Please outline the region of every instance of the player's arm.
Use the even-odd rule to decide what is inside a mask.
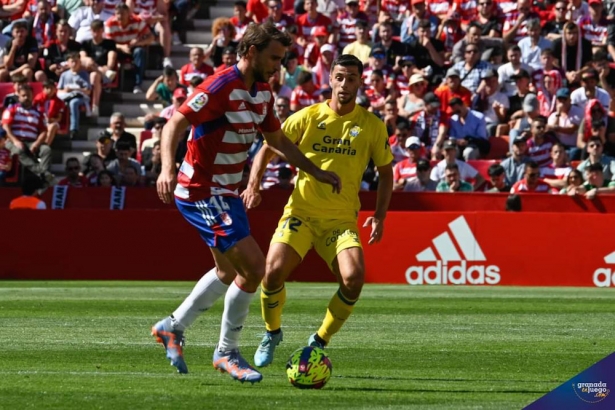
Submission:
[[[162,130],[161,141],[161,172],[157,181],[157,189],[159,197],[163,202],[169,204],[173,199],[173,194],[177,183],[175,163],[175,156],[179,141],[185,134],[186,130],[190,123],[186,117],[177,110]]]
[[[384,222],[389,205],[392,193],[394,179],[392,163],[381,166],[377,166],[379,178],[377,193],[376,209],[373,216],[367,218],[363,226],[367,227],[371,226],[372,230],[368,244],[378,243],[382,239],[384,227]]]
[[[339,193],[341,190],[341,181],[338,175],[332,172],[324,171],[318,167],[305,156],[293,142],[288,139],[281,129],[271,133],[263,133],[265,139],[270,147],[274,150],[276,154],[280,155],[286,158],[290,164],[313,176],[320,182],[329,184],[333,186],[333,191]]]
[[[246,189],[241,194],[242,199],[247,209],[251,209],[256,207],[261,203],[260,189],[262,178],[266,169],[267,165],[276,155],[275,151],[269,148],[268,144],[264,144],[255,157],[253,161],[249,179]]]

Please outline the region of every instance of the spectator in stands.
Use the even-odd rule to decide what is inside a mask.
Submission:
[[[6,143],[6,147],[14,155],[19,155],[19,160],[22,166],[28,169],[33,173],[40,176],[49,183],[54,179],[53,175],[48,172],[51,159],[51,148],[45,143],[47,131],[44,122],[44,115],[33,107],[32,102],[33,99],[31,86],[27,84],[21,86],[18,92],[19,102],[4,110],[2,117],[2,125],[7,135],[8,139]]]
[[[104,37],[104,23],[100,20],[94,20],[91,24],[92,39],[83,41],[81,45],[81,56],[83,65],[86,70],[90,72],[90,82],[93,86],[93,114],[98,117],[98,109],[102,88],[102,84],[108,84],[113,82],[117,76],[118,64],[118,54],[115,42]]]
[[[532,10],[532,4],[530,0],[517,0],[516,10],[513,10],[505,15],[505,19],[503,27],[503,38],[506,43],[517,43],[522,39],[528,35],[528,22],[532,20],[539,20],[539,15]]]
[[[127,5],[123,3],[118,3],[115,9],[115,14],[105,22],[105,37],[115,41],[118,52],[118,59],[132,58],[132,62],[136,69],[135,87],[132,92],[136,94],[143,92],[141,86],[145,72],[145,48],[154,41],[154,37],[151,31],[145,22],[139,17],[131,13]]]
[[[8,173],[12,170],[12,156],[10,151],[6,148],[6,144],[7,140],[6,134],[3,129],[0,135],[0,186],[4,185],[4,183]]]
[[[435,191],[438,184],[437,182],[430,179],[431,166],[429,161],[424,159],[420,159],[417,163],[416,170],[416,176],[406,180],[403,190],[406,192],[431,192]]]
[[[467,10],[461,9],[459,13],[457,10],[451,10],[447,17],[440,26],[436,37],[443,43],[444,49],[444,60],[449,62],[452,55],[452,51],[455,44],[464,38],[465,32],[461,27],[462,25],[462,18],[460,13],[468,14],[477,11],[469,6]],[[471,4],[469,1],[467,4]]]
[[[294,185],[292,181],[294,177],[294,175],[291,169],[286,167],[282,168],[277,171],[277,182],[269,187],[268,189],[279,190],[294,190]]]
[[[371,43],[369,40],[368,31],[368,22],[361,20],[357,20],[355,27],[355,34],[356,40],[347,45],[343,49],[342,54],[350,54],[355,56],[365,64],[369,62],[370,53],[372,48]],[[340,28],[343,32],[344,27]]]
[[[529,89],[531,78],[530,74],[533,70],[529,65],[521,61],[521,50],[519,46],[515,44],[510,47],[507,52],[508,63],[504,64],[498,68],[499,83],[501,84],[506,94],[510,97],[518,93],[518,79],[527,79],[527,85],[526,89]],[[522,85],[526,85],[524,81]],[[526,94],[520,94],[523,96]]]
[[[273,93],[274,98],[282,97],[291,98],[292,94],[292,89],[285,85],[281,84],[280,77],[280,72],[276,71],[273,75],[269,77],[268,82]]]
[[[386,126],[388,135],[392,135],[395,131],[396,125],[402,122],[405,123],[408,129],[410,128],[410,124],[407,118],[399,115],[399,111],[397,107],[397,102],[392,99],[388,99],[385,103],[383,112],[384,116],[383,120]]]
[[[117,158],[115,151],[113,148],[114,143],[110,136],[109,136],[105,130],[98,139],[96,143],[96,155],[100,156],[103,160],[104,165],[106,166],[110,163]]]
[[[507,184],[506,179],[506,175],[505,170],[503,166],[499,164],[492,164],[488,169],[489,181],[492,187],[485,192],[493,193],[510,192],[511,185]]]
[[[565,148],[561,143],[555,142],[552,147],[550,154],[552,162],[548,166],[540,168],[541,178],[552,187],[557,189],[558,191],[565,186],[565,178],[572,169],[568,163]]]
[[[611,180],[615,174],[615,159],[603,154],[603,141],[598,137],[591,137],[587,144],[587,151],[589,155],[587,159],[581,162],[576,168],[583,173],[591,164],[601,164],[603,168],[603,175],[606,180]]]
[[[477,47],[479,51],[479,55],[481,59],[488,60],[488,56],[494,51],[491,50],[501,48],[503,44],[501,38],[485,37],[481,36],[482,27],[474,22],[469,25],[469,27],[464,38],[457,43],[453,48],[453,53],[451,58],[454,63],[458,63],[464,61],[466,47],[471,44]]]
[[[494,7],[494,0],[478,0],[476,4],[478,13],[476,18],[477,19],[470,23],[469,27],[475,26],[479,28],[480,33],[483,38],[487,37],[496,38],[502,37],[503,27],[502,20],[497,16],[498,12],[497,7]]]
[[[56,30],[56,39],[48,43],[43,52],[43,55],[45,59],[46,71],[47,77],[56,81],[60,78],[61,74],[69,69],[67,62],[69,54],[79,53],[81,48],[80,44],[70,38],[70,31],[71,29],[66,20],[61,20],[57,23]]]
[[[28,26],[28,34],[35,38],[40,49],[47,47],[47,45],[56,39],[56,22],[61,21],[59,16],[51,11],[51,7],[47,0],[35,0],[36,6],[36,12],[31,16],[26,19]]]
[[[383,41],[382,43],[388,51],[389,64],[395,65],[395,56],[412,55],[415,57],[417,68],[423,70],[423,74],[429,77],[433,71],[434,74],[443,74],[442,69],[445,63],[444,56],[445,49],[443,43],[439,39],[431,38],[431,24],[429,20],[425,19],[419,21],[418,28],[416,32],[416,36],[412,37],[407,44],[402,43],[391,40],[389,45]],[[405,45],[405,49],[401,47]]]
[[[462,79],[461,84],[466,88],[472,92],[475,93],[480,83],[482,77],[486,71],[492,68],[491,64],[481,60],[478,46],[474,44],[467,44],[465,52],[465,59],[455,64],[453,67],[459,72]]]
[[[339,32],[337,34],[334,42],[338,47],[339,49],[343,49],[354,42],[358,40],[359,33],[356,29],[358,22],[360,21],[367,24],[368,20],[368,16],[362,11],[360,9],[358,0],[345,0],[345,7],[343,12],[342,12],[331,18],[336,20],[336,24],[339,28]],[[367,59],[362,59],[357,56],[361,61],[367,61]]]
[[[28,81],[24,75],[20,74],[12,74],[11,77],[11,81],[13,84],[13,90],[14,92],[5,96],[3,102],[3,108],[6,108],[18,102],[18,91],[21,86],[28,83]]]
[[[167,2],[164,0],[126,0],[126,4],[129,6],[130,12],[140,17],[150,29],[158,34],[158,40],[163,49],[163,67],[174,67],[170,58],[172,41],[172,36],[169,19]]]
[[[81,108],[85,108],[86,116],[91,116],[91,104],[90,99],[91,91],[91,87],[88,76],[86,71],[82,69],[80,57],[76,52],[68,56],[68,60],[69,70],[62,73],[58,86],[58,97],[68,104],[70,115],[70,135],[71,139],[77,138],[78,134],[80,115]]]
[[[104,171],[99,172],[97,176],[97,181],[96,186],[101,187],[110,187],[118,185],[113,174],[106,170],[102,170]]]
[[[161,155],[160,140],[154,142],[151,149],[151,153],[147,158],[143,158],[143,167],[145,172],[146,184],[148,186],[155,185],[157,179],[161,172],[162,166],[161,159]]]
[[[169,121],[173,115],[186,100],[187,98],[187,93],[185,89],[181,87],[178,87],[174,90],[172,100],[172,104],[162,110],[159,116]]]
[[[302,71],[299,75],[297,81],[298,85],[293,91],[291,98],[291,110],[296,112],[305,107],[312,105],[318,101],[318,91],[313,81],[312,73],[307,71]]]
[[[419,24],[421,20],[427,20],[430,24],[430,35],[435,38],[438,30],[439,20],[435,15],[427,11],[424,0],[415,0],[410,2],[411,4],[411,9],[409,13],[406,13],[406,16],[403,20],[401,26],[400,38],[403,43],[408,43],[413,40],[413,37],[418,34]]]
[[[276,28],[283,31],[285,28],[295,24],[293,18],[285,14],[283,8],[282,0],[265,0],[266,5],[268,13],[266,21],[270,21],[274,24]]]
[[[475,188],[481,186],[485,181],[475,168],[465,162],[461,161],[457,159],[457,145],[454,140],[448,139],[443,144],[442,152],[444,159],[437,163],[432,169],[430,177],[434,182],[439,182],[444,178],[447,165],[452,164],[456,164],[461,179],[466,181],[473,179]]]
[[[571,95],[571,101],[573,105],[575,105],[584,110],[588,101],[592,99],[597,99],[605,110],[609,109],[611,102],[611,96],[604,90],[598,87],[597,88],[598,80],[598,73],[594,68],[590,68],[581,73],[581,82],[582,86],[573,91]]]
[[[224,48],[222,55],[222,64],[218,66],[214,69],[214,73],[216,73],[231,67],[237,62],[237,58],[236,49],[231,46]]]
[[[525,166],[524,178],[516,182],[512,187],[510,193],[517,194],[525,192],[540,193],[550,193],[551,189],[550,185],[540,179],[540,169],[538,164],[533,161],[529,161]]]
[[[393,83],[396,93],[399,97],[403,97],[409,93],[409,83],[410,79],[413,74],[422,74],[422,71],[418,70],[413,56],[401,56],[398,62],[399,69],[391,74],[387,81]]]
[[[120,176],[121,180],[120,186],[131,187],[140,187],[144,186],[143,181],[140,175],[140,171],[133,167],[127,167],[123,169],[123,170]]]
[[[144,165],[150,161],[151,161],[153,149],[155,143],[160,141],[163,127],[167,124],[167,119],[160,117],[156,117],[153,122],[152,134],[151,138],[146,139],[141,141],[141,160]]]
[[[518,136],[512,141],[511,156],[503,160],[501,164],[505,171],[506,177],[506,184],[511,186],[521,179],[525,172],[525,165],[531,161],[530,157],[527,154],[527,143],[525,137],[521,136]]]
[[[587,4],[589,5],[589,15],[581,18],[577,22],[585,40],[588,40],[593,46],[595,50],[603,49],[603,48],[607,43],[607,37],[608,27],[611,22],[604,14],[604,9],[602,0],[588,0]]]
[[[190,83],[188,89],[188,95],[191,95],[200,84],[204,82],[204,79],[200,77],[193,77],[190,81]]]
[[[458,165],[454,163],[448,163],[445,168],[444,179],[438,183],[436,188],[436,192],[472,192],[473,188],[471,184],[460,179],[460,173]]]
[[[235,1],[233,8],[234,10],[233,17],[230,18],[231,23],[235,26],[236,34],[234,40],[240,41],[244,33],[248,26],[252,21],[246,14],[247,14],[246,2],[242,0],[237,0],[239,1]]]
[[[591,164],[586,170],[586,174],[587,176],[586,181],[582,186],[583,189],[577,189],[577,194],[584,192],[587,199],[592,200],[600,193],[601,195],[606,194],[615,194],[615,182],[605,179],[602,165],[597,163],[595,164]]]
[[[73,13],[70,13],[70,17],[68,20],[69,25],[70,25],[75,33],[75,40],[80,43],[83,43],[88,40],[92,40],[92,30],[91,25],[94,20],[99,20],[105,22],[114,15],[113,11],[105,8],[104,0],[90,0],[90,4],[79,8]]]
[[[111,132],[105,131],[103,135],[111,138],[115,148],[120,141],[125,141],[129,146],[131,150],[131,157],[136,158],[137,142],[136,137],[132,134],[125,131],[126,124],[124,115],[119,112],[114,112],[110,118],[110,126]]]
[[[543,70],[541,84],[539,83],[537,87],[538,91],[537,97],[539,102],[539,110],[541,115],[548,117],[555,111],[557,99],[556,94],[562,83],[562,79],[558,70],[551,70],[549,71]]]
[[[544,24],[542,30],[545,37],[552,42],[562,37],[563,30],[565,25],[568,21],[566,14],[568,6],[568,2],[565,0],[556,0],[553,10],[553,14],[554,18],[551,19]]]
[[[552,163],[551,155],[550,154],[552,147],[557,141],[552,132],[547,133],[546,128],[547,119],[543,116],[537,116],[532,122],[529,134],[524,134],[527,140],[528,150],[528,154],[532,161],[537,163],[540,168],[546,167]]]
[[[141,166],[137,161],[130,157],[132,150],[131,146],[125,141],[117,142],[115,150],[117,158],[107,165],[107,170],[113,174],[116,177],[121,179],[124,173],[127,168],[133,168],[136,172],[140,176]]]
[[[425,109],[424,95],[426,94],[428,84],[423,75],[419,74],[413,74],[408,82],[409,92],[397,99],[399,114],[405,117],[410,117]]]
[[[560,190],[560,194],[565,194],[571,196],[577,195],[578,190],[580,194],[580,191],[584,182],[583,173],[576,169],[572,169],[568,174],[565,180],[566,182],[565,187]]]
[[[370,76],[370,85],[365,90],[365,94],[370,102],[369,112],[370,111],[380,116],[383,110],[389,95],[389,91],[383,74],[381,70],[373,70]]]
[[[598,86],[605,90],[611,97],[611,107],[605,107],[607,110],[612,111],[613,101],[613,95],[615,95],[615,69],[612,69],[609,60],[609,56],[606,51],[602,50],[594,52],[592,66],[598,73],[598,79],[599,81]]]
[[[392,67],[386,64],[386,58],[385,49],[381,46],[374,46],[371,51],[368,66],[366,66],[363,72],[362,77],[364,81],[365,86],[369,85],[370,77],[372,71],[378,69],[382,71],[387,78],[394,72]]]
[[[266,17],[267,19],[268,11],[264,0],[248,0],[246,7],[247,11],[246,16],[251,19],[252,22],[259,24],[265,21]]]
[[[404,145],[406,151],[405,158],[395,164],[393,169],[394,177],[394,185],[393,190],[399,191],[403,190],[408,180],[416,176],[417,174],[417,165],[418,161],[421,157],[421,146],[420,139],[414,135],[405,139]]]
[[[315,83],[318,88],[322,88],[329,87],[329,75],[332,69],[331,65],[334,59],[336,54],[336,47],[330,44],[324,44],[320,49],[320,55],[317,60],[316,63],[312,69],[312,72],[315,79]]]
[[[307,40],[312,34],[312,29],[319,26],[324,27],[328,30],[332,27],[331,19],[323,14],[317,11],[317,0],[305,0],[304,2],[305,14],[303,14],[296,16],[296,21],[299,31],[298,33],[301,40],[298,39],[299,44],[305,46],[302,42],[306,39]],[[330,40],[334,41],[334,35]]]
[[[493,69],[486,71],[483,76],[482,81],[472,102],[472,110],[477,111],[484,114],[485,121],[487,128],[487,135],[491,137],[496,136],[504,135],[508,134],[508,126],[501,126],[499,125],[505,123],[507,117],[509,105],[509,100],[507,95],[500,91],[500,85],[498,81],[498,73]],[[500,132],[496,132],[499,126]]]
[[[564,34],[562,38],[558,39],[553,42],[553,53],[559,67],[563,70],[568,81],[568,86],[577,85],[580,79],[581,70],[584,66],[591,62],[592,58],[592,49],[591,42],[585,39],[580,37],[579,28],[574,22],[570,21],[564,26]]]
[[[511,120],[510,124],[512,124],[510,132],[511,141],[515,139],[518,136],[528,131],[530,131],[532,122],[539,116],[539,102],[535,94],[529,92],[522,101],[521,110],[511,115]],[[518,103],[518,96],[514,96],[509,98],[511,106],[511,113]]]
[[[38,45],[35,39],[29,35],[26,21],[15,21],[12,25],[12,39],[7,42],[4,48],[3,67],[0,71],[0,82],[8,82],[12,75],[19,74],[23,75],[29,82],[34,81],[43,82],[46,78],[44,72],[36,68],[39,66],[38,58],[39,54]]]
[[[89,186],[97,186],[98,176],[101,171],[105,170],[105,165],[101,156],[97,154],[90,154],[87,158],[85,162],[85,169],[83,173],[87,180]]]
[[[26,177],[22,185],[22,196],[14,199],[10,202],[9,209],[13,210],[18,209],[42,210],[47,209],[45,202],[40,199],[35,195],[37,191],[42,188],[40,179],[39,179],[31,175]]]
[[[183,86],[188,87],[192,78],[197,77],[204,79],[213,74],[215,69],[205,62],[205,57],[204,50],[200,47],[194,47],[190,49],[189,58],[190,62],[181,67],[180,74],[180,82]]]
[[[570,92],[568,88],[560,88],[556,93],[557,102],[555,111],[548,117],[547,130],[554,132],[557,138],[566,148],[570,160],[578,160],[582,151],[576,147],[577,139],[577,134],[580,124],[583,120],[583,112],[580,108],[571,105],[570,96]]]
[[[146,99],[150,101],[161,100],[166,105],[171,105],[172,103],[173,94],[177,88],[181,88],[185,90],[184,86],[180,85],[178,76],[176,70],[170,67],[164,67],[163,74],[156,78],[156,79],[148,89],[146,93]]]
[[[302,65],[306,68],[311,70],[315,65],[320,55],[320,49],[327,44],[330,34],[327,28],[323,26],[317,26],[312,29],[310,37],[309,36],[304,44],[304,47],[302,61]]]
[[[275,103],[275,112],[277,117],[282,124],[292,113],[290,109],[290,99],[282,96],[278,96]]]
[[[279,169],[286,168],[290,169],[294,176],[294,170],[290,164],[283,158],[279,156],[275,156],[267,165],[261,181],[261,185],[262,189],[268,189],[275,184],[279,182],[278,175]]]
[[[47,127],[47,135],[45,143],[51,147],[58,131],[60,130],[66,114],[66,105],[57,95],[57,88],[55,82],[52,80],[48,80],[43,84],[43,88],[42,92],[35,96],[33,100],[33,104],[39,111],[44,113]]]
[[[389,138],[390,145],[393,156],[393,163],[397,163],[402,161],[407,158],[407,153],[405,145],[406,140],[410,135],[410,123],[408,122],[400,121],[395,124],[393,128],[393,137]]]
[[[430,92],[424,95],[423,99],[425,103],[425,109],[417,113],[411,117],[411,121],[414,126],[414,131],[424,145],[427,151],[430,152],[433,159],[437,159],[438,152],[449,132],[449,118],[440,110],[440,99]]]
[[[435,90],[435,94],[440,100],[441,106],[445,108],[445,113],[448,115],[452,115],[452,109],[449,105],[449,102],[455,97],[460,98],[467,106],[471,106],[472,102],[472,93],[466,88],[461,85],[460,71],[454,68],[448,68],[444,82]]]
[[[599,137],[604,144],[609,144],[610,141],[615,133],[613,129],[615,122],[608,115],[606,110],[597,99],[591,99],[586,105],[584,113],[584,117],[579,127],[577,137],[577,149],[583,152],[578,155],[585,157],[587,141],[593,136]],[[602,125],[608,125],[608,129]]]
[[[281,80],[282,84],[287,86],[292,89],[295,89],[300,72],[306,71],[304,67],[299,65],[298,61],[298,57],[296,53],[290,51],[286,53],[283,63],[282,61],[283,67],[281,71]]]
[[[539,18],[528,20],[526,25],[528,36],[521,39],[518,44],[521,52],[521,62],[527,64],[535,70],[542,68],[541,63],[541,51],[547,49],[552,49],[552,42],[549,40],[541,36],[541,26]]]
[[[450,119],[450,124],[449,137],[456,139],[457,143],[461,150],[461,154],[465,160],[478,159],[480,155],[483,157],[488,155],[490,148],[485,120],[485,116],[480,112],[469,109],[460,98],[453,98],[449,103],[452,109],[453,113]]]
[[[88,179],[81,174],[81,165],[77,157],[71,157],[66,160],[65,172],[66,170],[66,177],[59,181],[57,185],[63,186],[67,186],[75,188],[82,188],[88,186]]]
[[[231,47],[236,49],[239,43],[234,40],[236,35],[235,28],[228,17],[220,17],[215,19],[212,25],[212,33],[213,39],[211,44],[205,51],[205,58],[211,58],[214,67],[218,67],[223,63],[222,59],[224,48]]]

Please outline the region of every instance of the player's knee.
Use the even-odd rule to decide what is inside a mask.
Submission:
[[[364,284],[364,269],[361,267],[356,267],[348,271],[343,273],[341,279],[342,281],[341,286],[346,292],[344,293],[346,297],[353,298],[358,298]]]
[[[272,261],[268,260],[266,266],[266,273],[264,278],[263,283],[266,288],[270,290],[280,288],[285,282],[286,277],[285,272],[282,261],[276,260]]]

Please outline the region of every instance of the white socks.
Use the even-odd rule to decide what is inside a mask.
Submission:
[[[190,294],[176,310],[172,313],[172,321],[173,325],[176,330],[183,331],[190,326],[196,320],[199,315],[207,310],[226,292],[229,286],[220,281],[217,275],[217,270],[215,266],[199,280]]]
[[[238,348],[238,344],[242,329],[249,312],[249,305],[256,292],[250,293],[243,291],[234,281],[229,287],[225,299],[225,306],[222,318],[220,339],[218,345],[218,350],[224,352]]]

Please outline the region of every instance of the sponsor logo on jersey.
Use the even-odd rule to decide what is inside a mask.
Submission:
[[[326,128],[326,124],[323,120],[323,122],[320,122],[317,126],[318,130],[319,129],[325,130]]]
[[[208,101],[208,97],[206,93],[200,92],[192,99],[187,103],[188,107],[191,108],[194,112],[198,112],[199,111],[206,105]]]
[[[352,138],[357,137],[361,131],[361,129],[358,125],[354,125],[350,130],[349,133]]]

